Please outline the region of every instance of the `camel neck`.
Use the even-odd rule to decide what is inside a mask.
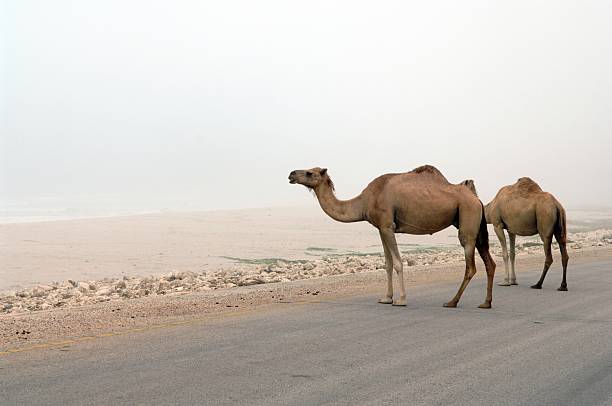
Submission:
[[[366,220],[364,199],[361,194],[353,199],[347,200],[338,200],[332,189],[326,184],[322,184],[314,189],[314,190],[323,211],[332,218],[337,221],[348,223],[349,222],[357,222]]]

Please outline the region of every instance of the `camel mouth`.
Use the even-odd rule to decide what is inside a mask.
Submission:
[[[295,184],[298,182],[294,179],[289,179],[289,183],[291,184]]]

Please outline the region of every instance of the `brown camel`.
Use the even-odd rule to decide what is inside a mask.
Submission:
[[[492,201],[484,207],[487,223],[492,224],[502,246],[503,258],[505,266],[505,280],[499,285],[504,286],[516,285],[515,264],[515,235],[528,236],[538,234],[542,240],[546,257],[543,272],[538,282],[530,287],[540,290],[549,268],[553,261],[551,246],[553,234],[558,242],[562,258],[563,274],[561,285],[558,291],[567,291],[566,275],[568,260],[565,210],[556,198],[551,194],[543,191],[536,182],[527,177],[519,178],[515,184],[502,187]],[[508,231],[510,243],[510,254],[508,258],[504,228]],[[511,263],[511,273],[509,268],[508,259]]]
[[[459,240],[464,249],[466,264],[465,276],[456,295],[444,307],[456,307],[466,287],[476,271],[474,254],[477,249],[485,264],[487,275],[487,296],[480,308],[490,308],[492,300],[492,288],[495,268],[495,264],[489,253],[488,236],[483,206],[477,196],[473,182],[469,180],[457,185],[452,184],[433,166],[425,165],[406,173],[384,175],[375,179],[355,198],[344,201],[338,200],[334,193],[334,185],[325,169],[317,168],[292,171],[289,176],[289,182],[301,184],[314,191],[324,212],[334,219],[341,222],[352,222],[367,221],[379,230],[385,255],[387,279],[387,293],[378,303],[406,306],[406,300],[402,262],[394,233],[419,234],[432,234],[453,225],[458,228]],[[400,297],[394,301],[392,277],[394,268],[398,275],[400,292]]]

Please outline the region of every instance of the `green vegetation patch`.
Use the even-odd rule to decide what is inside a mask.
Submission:
[[[400,253],[407,254],[427,254],[445,251],[447,251],[458,248],[460,246],[452,245],[433,245],[411,244],[404,244],[404,246],[410,246],[413,248],[407,249],[402,249]]]
[[[274,258],[252,259],[235,257],[227,256],[221,256],[221,257],[235,262],[254,265],[273,265],[279,262],[294,263],[305,263],[310,262],[307,260],[291,260],[280,258]]]
[[[379,257],[384,255],[380,252],[367,252],[347,251],[349,252],[339,253],[332,253],[324,256],[323,259],[327,259],[341,257],[359,257],[371,256],[375,256]]]
[[[351,251],[343,255],[348,256],[353,256],[357,257],[370,256],[381,256],[384,254],[380,252],[359,252]]]
[[[420,248],[420,249],[400,250],[401,253],[406,254],[426,254],[433,253],[441,251],[440,249],[424,248]]]
[[[333,248],[317,247],[307,247],[306,250],[307,251],[327,252],[330,252],[337,251],[337,250]]]

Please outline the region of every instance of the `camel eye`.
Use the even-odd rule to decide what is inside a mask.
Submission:
[[[312,172],[306,172],[306,176],[309,177],[313,176],[312,175]]]

